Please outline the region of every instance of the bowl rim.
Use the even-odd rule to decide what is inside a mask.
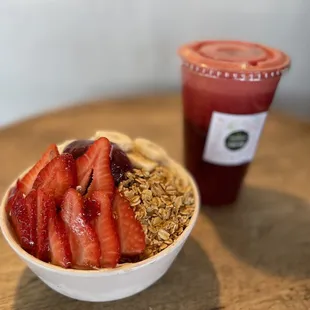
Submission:
[[[142,268],[145,266],[155,263],[159,260],[168,255],[181,245],[189,236],[198,218],[200,207],[200,196],[198,187],[192,175],[180,164],[171,158],[169,165],[174,166],[182,175],[186,175],[194,193],[195,204],[195,209],[189,224],[178,238],[170,245],[165,249],[151,257],[135,263],[125,263],[113,268],[105,268],[86,270],[65,268],[41,261],[21,248],[12,233],[12,229],[5,210],[5,207],[10,189],[15,185],[17,179],[25,174],[32,166],[29,167],[14,180],[6,190],[0,205],[0,227],[3,235],[9,245],[14,251],[19,256],[28,263],[36,265],[38,267],[55,273],[62,274],[85,276],[104,276],[113,275],[130,272],[134,270]]]

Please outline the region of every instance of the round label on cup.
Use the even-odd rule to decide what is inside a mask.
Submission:
[[[249,162],[253,159],[257,146],[261,132],[262,131],[267,114],[266,112],[249,115],[236,115],[217,112],[213,112],[207,137],[206,138],[203,156],[203,161],[221,165],[238,165]]]
[[[225,140],[225,144],[228,149],[233,151],[236,150],[236,151],[242,149],[247,143],[249,139],[249,135],[246,131],[242,130],[234,132],[230,134],[229,134]]]

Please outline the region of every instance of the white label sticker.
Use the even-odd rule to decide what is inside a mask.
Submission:
[[[259,139],[267,114],[266,112],[249,115],[242,115],[228,114],[217,112],[213,112],[211,120],[208,134],[206,138],[203,156],[204,161],[216,164],[227,165],[237,165],[249,162],[253,159]]]

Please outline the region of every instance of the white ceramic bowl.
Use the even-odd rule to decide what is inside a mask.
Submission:
[[[164,275],[174,261],[190,234],[198,217],[200,204],[200,199],[196,184],[193,179],[187,171],[177,163],[172,162],[180,173],[187,177],[194,190],[195,206],[195,210],[189,225],[175,242],[164,250],[153,257],[137,263],[127,264],[122,265],[114,269],[86,270],[81,270],[65,269],[40,261],[22,249],[16,240],[15,235],[8,220],[5,210],[5,206],[9,189],[6,192],[1,202],[0,219],[0,224],[2,232],[9,245],[37,276],[47,285],[54,290],[66,296],[79,300],[94,302],[100,302],[116,300],[131,296],[142,291],[154,283]],[[10,187],[15,184],[15,181]]]

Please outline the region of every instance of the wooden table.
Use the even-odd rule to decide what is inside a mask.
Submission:
[[[293,118],[273,112],[268,119],[255,160],[248,175],[238,204],[233,208],[203,209],[190,239],[169,272],[155,285],[139,295],[122,301],[104,304],[91,304],[75,301],[62,296],[49,289],[34,276],[9,248],[1,236],[0,243],[0,309],[20,309],[27,310],[56,309],[166,310],[181,309],[207,310],[226,309],[224,310],[310,309],[310,160],[310,124],[303,123]],[[48,114],[0,130],[0,160],[1,164],[0,187],[1,193],[20,171],[38,159],[41,153],[49,143],[58,142],[72,137],[83,138],[91,136],[97,128],[114,129],[125,132],[132,136],[143,135],[161,144],[178,160],[182,159],[181,117],[180,98],[176,96],[150,97],[100,102],[67,109]]]

